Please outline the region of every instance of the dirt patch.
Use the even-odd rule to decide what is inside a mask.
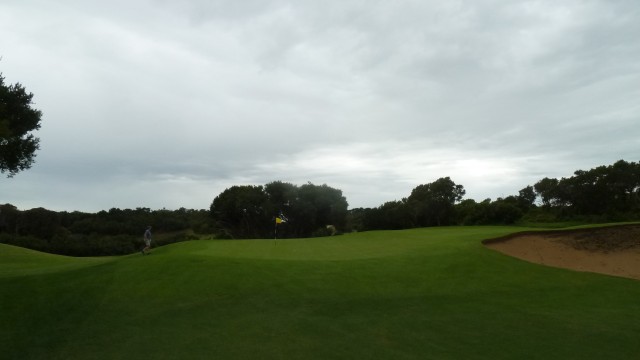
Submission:
[[[640,225],[625,225],[621,226],[573,230],[541,232],[526,232],[514,234],[501,238],[487,240],[483,242],[488,248],[528,261],[544,265],[581,271],[593,272],[636,279],[640,280]]]

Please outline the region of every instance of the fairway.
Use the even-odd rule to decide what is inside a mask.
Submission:
[[[281,240],[191,241],[154,249],[152,254],[102,258],[71,258],[46,254],[0,244],[0,359],[594,359],[637,359],[640,351],[640,281],[546,267],[511,258],[481,246],[482,240],[530,229],[518,227],[445,227],[394,231],[373,231],[326,238]]]

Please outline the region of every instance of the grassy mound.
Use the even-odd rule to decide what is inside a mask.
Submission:
[[[352,359],[357,358],[396,359],[635,359],[640,350],[640,281],[535,266],[488,250],[481,245],[481,240],[527,229],[511,227],[452,227],[350,234],[338,237],[299,240],[193,241],[158,248],[150,256],[134,255],[120,257],[79,259],[49,255],[0,244],[0,359],[113,359],[117,358],[190,359]]]

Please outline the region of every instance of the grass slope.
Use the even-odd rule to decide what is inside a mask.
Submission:
[[[181,243],[157,249],[149,256],[136,255],[95,259],[76,259],[48,255],[0,244],[0,359],[254,359],[604,359],[637,359],[640,349],[640,281],[548,268],[513,259],[482,247],[480,240],[527,229],[512,227],[453,227],[359,233],[330,238],[269,241],[197,241]]]

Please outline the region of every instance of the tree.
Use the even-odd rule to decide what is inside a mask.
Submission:
[[[463,185],[456,185],[449,177],[445,177],[428,184],[420,185],[413,189],[408,199],[410,205],[413,209],[415,214],[417,226],[434,226],[447,225],[455,223],[455,210],[454,205],[462,200],[465,192]]]
[[[500,224],[505,225],[512,224],[518,220],[523,216],[523,212],[518,206],[518,198],[514,196],[509,196],[503,199],[500,198],[494,202],[490,203],[490,215],[491,215],[487,224]]]
[[[405,198],[400,201],[394,201],[386,202],[375,210],[378,214],[377,224],[371,224],[381,229],[388,229],[395,230],[413,228],[412,216],[410,207],[408,206],[407,199]]]
[[[601,166],[588,170],[576,170],[573,176],[567,178],[555,179],[544,178],[534,185],[535,191],[542,199],[543,210],[552,212],[560,218],[597,216],[611,220],[618,219],[634,218],[639,209],[640,201],[640,164],[621,160],[612,165],[606,166]]]
[[[219,228],[226,235],[235,238],[255,238],[266,237],[265,235],[270,229],[270,214],[266,214],[263,207],[267,199],[263,186],[243,185],[245,186],[233,186],[225,190],[214,199],[210,207],[210,211]]]
[[[39,148],[39,138],[35,137],[31,132],[40,128],[42,112],[31,107],[33,94],[27,92],[21,84],[5,85],[4,78],[0,72],[0,173],[8,173],[8,177],[12,177],[19,172],[30,168],[34,161],[35,153]]]
[[[16,229],[17,220],[20,214],[19,210],[14,206],[10,204],[0,205],[0,232],[11,232],[15,233]]]
[[[328,225],[333,225],[342,230],[346,224],[348,203],[341,190],[330,187],[326,184],[320,185],[316,185],[309,183],[299,187],[297,200],[292,207],[295,216],[305,220],[297,223],[300,236],[309,236],[319,229],[323,229]]]
[[[537,196],[533,187],[529,185],[519,191],[517,198],[518,205],[522,211],[526,211],[533,207]]]
[[[612,199],[616,211],[626,212],[638,209],[640,204],[640,163],[631,162],[627,162],[623,160],[619,160],[608,168],[607,181],[611,187]]]
[[[24,211],[18,219],[17,228],[17,233],[21,235],[31,235],[39,238],[48,240],[52,238],[60,226],[60,218],[59,214],[53,211],[42,208],[35,208],[30,210]]]
[[[291,207],[298,199],[298,187],[292,184],[280,181],[275,181],[265,185],[264,190],[268,199],[267,203],[264,205],[265,213],[277,216],[281,214],[289,215]]]
[[[332,225],[339,230],[343,230],[346,225],[348,204],[341,190],[332,188],[326,185],[316,185],[309,183],[299,187],[292,184],[276,181],[263,186],[234,186],[225,190],[213,200],[209,211],[216,222],[219,235],[235,238],[273,238],[275,217],[282,213],[289,219],[278,232],[278,237],[306,237],[325,232],[328,225]]]
[[[554,178],[549,178],[545,177],[536,183],[534,186],[535,191],[541,198],[543,206],[548,207],[552,206],[556,197],[557,189],[559,181]]]

